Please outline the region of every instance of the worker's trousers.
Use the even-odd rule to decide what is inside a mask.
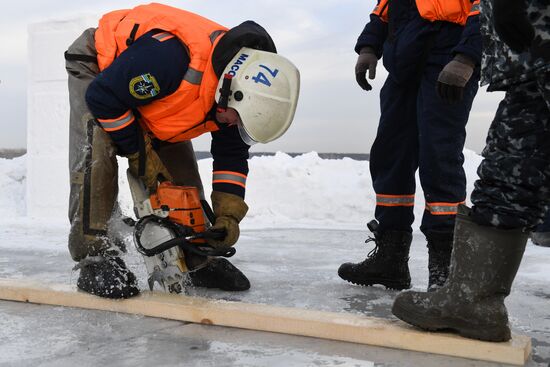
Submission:
[[[70,180],[69,217],[71,225],[68,243],[71,256],[77,262],[88,256],[100,255],[110,251],[120,251],[118,244],[121,240],[115,230],[121,217],[120,212],[116,203],[118,190],[118,166],[115,146],[107,133],[97,125],[85,102],[85,93],[89,85],[99,72],[98,64],[93,59],[97,55],[94,38],[95,29],[87,29],[69,48],[67,54],[85,56],[82,60],[68,59],[66,65],[68,76],[70,107],[70,130],[69,153]],[[202,198],[205,198],[191,141],[173,144],[165,143],[158,144],[157,152],[172,176],[175,184],[193,186],[198,188]],[[90,60],[85,60],[87,55]]]
[[[541,73],[535,80],[509,87],[504,99],[500,104],[489,131],[486,146],[482,154],[484,158],[478,169],[479,178],[472,193],[472,216],[477,223],[500,228],[524,228],[530,230],[542,223],[548,212],[550,201],[550,73]],[[550,231],[548,227],[542,227],[541,231]]]
[[[370,153],[370,169],[377,198],[375,216],[380,224],[380,231],[392,230],[409,231],[414,220],[413,208],[417,199],[425,208],[421,225],[422,232],[427,233],[433,230],[452,232],[458,204],[464,202],[466,195],[466,181],[463,167],[464,157],[462,153],[466,134],[465,129],[472,103],[478,89],[479,74],[477,70],[465,88],[463,100],[455,104],[447,104],[436,94],[436,81],[443,66],[429,63],[423,68],[420,82],[398,83],[389,75],[380,93],[381,115],[376,138]],[[424,196],[424,203],[415,196],[416,186],[415,174],[418,169]]]

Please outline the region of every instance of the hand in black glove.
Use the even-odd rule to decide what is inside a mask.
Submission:
[[[360,52],[355,68],[356,80],[360,87],[365,90],[368,91],[372,89],[372,86],[368,82],[366,78],[366,72],[368,71],[369,75],[369,79],[375,79],[376,72],[376,68],[378,60],[374,50],[370,47],[363,47]]]
[[[462,54],[457,54],[452,61],[447,64],[439,74],[436,86],[439,97],[449,104],[455,103],[461,101],[463,97],[464,88],[473,74],[475,63],[468,57]]]
[[[525,0],[494,0],[493,11],[493,20],[495,29],[501,40],[507,44],[514,52],[521,53],[527,51],[533,41],[535,36],[535,32],[533,27],[527,16],[527,6]]]

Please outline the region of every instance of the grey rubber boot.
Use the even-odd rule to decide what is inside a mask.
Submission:
[[[445,285],[434,292],[403,292],[396,297],[392,310],[393,314],[407,323],[432,331],[437,330],[450,329],[465,337],[494,342],[506,341],[511,338],[504,298],[509,295],[512,283],[519,267],[524,251],[528,235],[519,229],[506,230],[478,225],[469,218],[467,207],[460,207],[455,226],[454,245],[451,261],[450,275]]]
[[[338,270],[338,275],[343,279],[351,283],[365,286],[369,286],[377,284],[383,285],[387,288],[400,290],[410,288],[411,284],[411,279],[408,264],[410,247],[412,240],[412,233],[401,231],[388,231],[382,232],[378,230],[378,223],[374,220],[368,223],[368,227],[374,235],[374,238],[369,238],[366,242],[375,242],[375,248],[368,254],[366,259],[359,263],[345,263],[340,266]]]

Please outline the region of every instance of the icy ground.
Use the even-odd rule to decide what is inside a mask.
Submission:
[[[389,310],[395,292],[376,287],[364,288],[351,285],[339,279],[335,271],[342,262],[362,260],[371,247],[362,243],[367,235],[364,224],[372,216],[373,196],[366,162],[346,160],[324,161],[312,154],[293,159],[282,154],[275,157],[252,159],[248,199],[252,213],[245,222],[237,254],[232,261],[251,279],[252,289],[241,294],[197,289],[189,292],[193,295],[321,310],[358,313],[379,317],[392,317]],[[102,312],[5,302],[0,302],[0,366],[137,366],[144,365],[177,366],[370,366],[374,363],[379,366],[498,366],[489,363],[309,338],[182,323],[174,321]],[[28,218],[24,216],[24,187],[25,175],[24,158],[0,161],[0,252],[0,278],[31,278],[46,282],[75,284],[77,273],[71,271],[73,264],[66,249],[67,224],[65,218]],[[550,359],[550,250],[529,244],[525,257],[507,304],[515,332],[527,334],[533,338],[533,355],[527,366],[548,367]],[[415,232],[410,264],[414,288],[425,289],[427,282],[427,252],[421,233]],[[141,288],[145,288],[145,271],[140,258],[130,245],[126,261],[139,276]],[[471,153],[466,164],[470,186],[478,158]],[[201,172],[209,172],[209,162],[201,160]],[[121,194],[123,208],[128,205],[126,193]]]

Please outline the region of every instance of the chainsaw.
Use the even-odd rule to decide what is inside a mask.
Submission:
[[[165,292],[174,293],[182,293],[185,288],[186,273],[191,270],[186,261],[192,256],[204,258],[214,256],[231,257],[236,253],[234,248],[219,250],[213,248],[208,245],[206,240],[210,238],[220,240],[225,237],[226,233],[208,230],[209,224],[214,222],[214,215],[211,208],[206,200],[200,200],[198,188],[189,186],[178,186],[166,181],[160,183],[155,193],[149,194],[143,182],[137,178],[128,170],[127,175],[134,206],[134,213],[138,219],[134,229],[134,241],[137,251],[143,256],[148,273],[148,286],[152,291],[156,282]]]

